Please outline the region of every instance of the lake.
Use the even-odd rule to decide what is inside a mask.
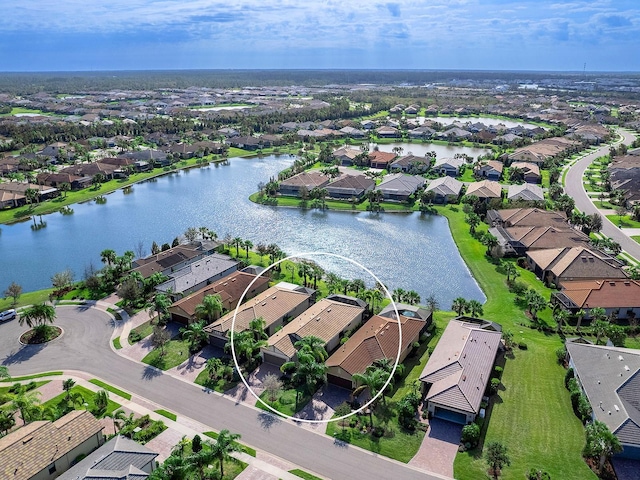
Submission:
[[[293,156],[268,156],[254,159],[232,158],[228,164],[178,172],[136,185],[126,194],[121,190],[109,194],[104,205],[93,201],[73,206],[74,215],[53,214],[42,217],[47,226],[34,232],[31,221],[0,227],[0,292],[12,281],[19,283],[25,291],[50,287],[50,278],[55,273],[70,267],[79,280],[89,263],[101,268],[100,251],[110,248],[121,254],[142,242],[149,253],[152,241],[159,243],[170,242],[190,227],[206,226],[223,238],[227,233],[249,239],[254,243],[276,243],[288,254],[312,251],[324,251],[344,255],[365,265],[390,288],[415,289],[424,299],[433,292],[443,308],[449,308],[453,299],[458,296],[484,301],[485,297],[459,255],[444,217],[413,214],[388,214],[307,211],[258,205],[249,201],[248,196],[257,190],[258,182],[264,182],[292,163]],[[364,274],[327,256],[317,263],[333,269],[341,276],[366,278]]]

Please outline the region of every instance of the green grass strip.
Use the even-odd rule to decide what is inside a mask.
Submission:
[[[166,410],[162,409],[157,409],[159,410],[154,410],[154,412],[159,414],[175,422],[177,418],[177,415]]]
[[[0,380],[0,382],[16,382],[29,380],[43,377],[52,376],[59,376],[63,375],[63,371],[51,371],[53,372],[48,372],[26,376],[18,377],[13,377],[6,379]]]
[[[122,347],[120,340],[120,337],[118,337],[113,339],[113,343],[114,347],[118,350],[123,348]]]
[[[242,444],[238,442],[241,447],[243,452],[255,458],[256,456],[256,450],[252,448]],[[218,437],[218,433],[211,431],[207,431],[209,432],[204,432],[203,435],[213,439],[217,439]]]
[[[304,471],[300,469],[292,469],[294,470],[289,470],[288,473],[290,473],[298,477],[302,478],[306,480],[322,480],[321,478]]]
[[[131,394],[117,388],[99,380],[95,379],[91,379],[89,382],[119,396],[128,400],[131,400]]]

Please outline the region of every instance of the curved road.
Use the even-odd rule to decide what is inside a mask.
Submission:
[[[583,181],[583,176],[586,169],[596,158],[605,155],[609,154],[609,145],[605,145],[593,153],[586,156],[578,161],[568,169],[565,179],[565,192],[574,199],[576,207],[581,211],[588,214],[599,213],[599,211],[587,194],[584,188]],[[603,222],[603,226],[601,233],[619,243],[623,250],[640,262],[640,244],[636,242],[624,233],[606,217],[602,216]],[[626,131],[617,130],[623,136],[622,143],[629,145],[634,141],[635,135]]]
[[[362,480],[385,479],[440,479],[445,477],[430,474],[407,465],[346,445],[338,445],[328,436],[312,432],[245,405],[239,404],[216,393],[205,393],[201,387],[181,380],[120,356],[111,349],[111,337],[119,326],[108,314],[97,309],[78,306],[58,306],[56,324],[64,329],[64,335],[45,346],[22,346],[17,340],[26,327],[19,327],[17,320],[0,325],[0,362],[8,367],[12,376],[55,370],[76,370],[86,372],[138,396],[151,400],[164,408],[220,430],[225,429],[241,434],[243,442],[278,456],[329,478]]]

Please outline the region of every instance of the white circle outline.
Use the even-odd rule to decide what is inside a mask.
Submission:
[[[271,412],[277,415],[296,422],[302,422],[312,424],[317,424],[326,423],[343,420],[361,412],[366,409],[380,397],[389,385],[395,373],[400,361],[402,346],[402,327],[399,313],[394,300],[386,287],[373,272],[358,262],[354,260],[338,254],[328,252],[312,251],[288,256],[273,263],[253,279],[245,289],[235,309],[230,330],[230,335],[229,340],[231,347],[232,359],[242,381],[248,390],[256,399],[259,402]],[[389,375],[386,382],[376,395],[358,409],[340,417],[319,420],[299,418],[287,415],[275,409],[262,400],[252,389],[244,377],[238,363],[235,351],[234,342],[234,329],[237,315],[243,300],[245,296],[257,279],[270,270],[284,261],[308,256],[330,256],[344,260],[362,269],[374,278],[390,300],[396,315],[399,331],[398,350],[393,368]]]

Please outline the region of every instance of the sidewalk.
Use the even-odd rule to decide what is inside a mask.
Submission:
[[[154,412],[162,407],[148,400],[138,399],[135,395],[129,400],[109,391],[109,399],[121,405],[126,414],[132,412],[138,416],[148,415],[152,420],[161,420],[167,426],[166,430],[146,444],[151,449],[159,454],[157,461],[162,462],[169,457],[174,446],[185,436],[191,439],[197,434],[207,439],[203,434],[215,429],[184,416],[179,416],[174,421]],[[263,452],[256,452],[256,458],[242,451],[233,455],[238,459],[249,465],[237,478],[241,480],[268,480],[272,479],[299,480],[301,478],[287,472],[298,467],[284,460]],[[102,389],[88,381],[94,377],[75,371],[65,371],[62,376],[41,377],[35,381],[51,380],[37,390],[41,393],[40,400],[44,402],[62,393],[62,381],[71,378],[79,385],[93,392]],[[113,420],[105,418],[100,421],[105,428],[104,434],[113,434],[114,430]],[[29,381],[15,383],[28,383]]]

